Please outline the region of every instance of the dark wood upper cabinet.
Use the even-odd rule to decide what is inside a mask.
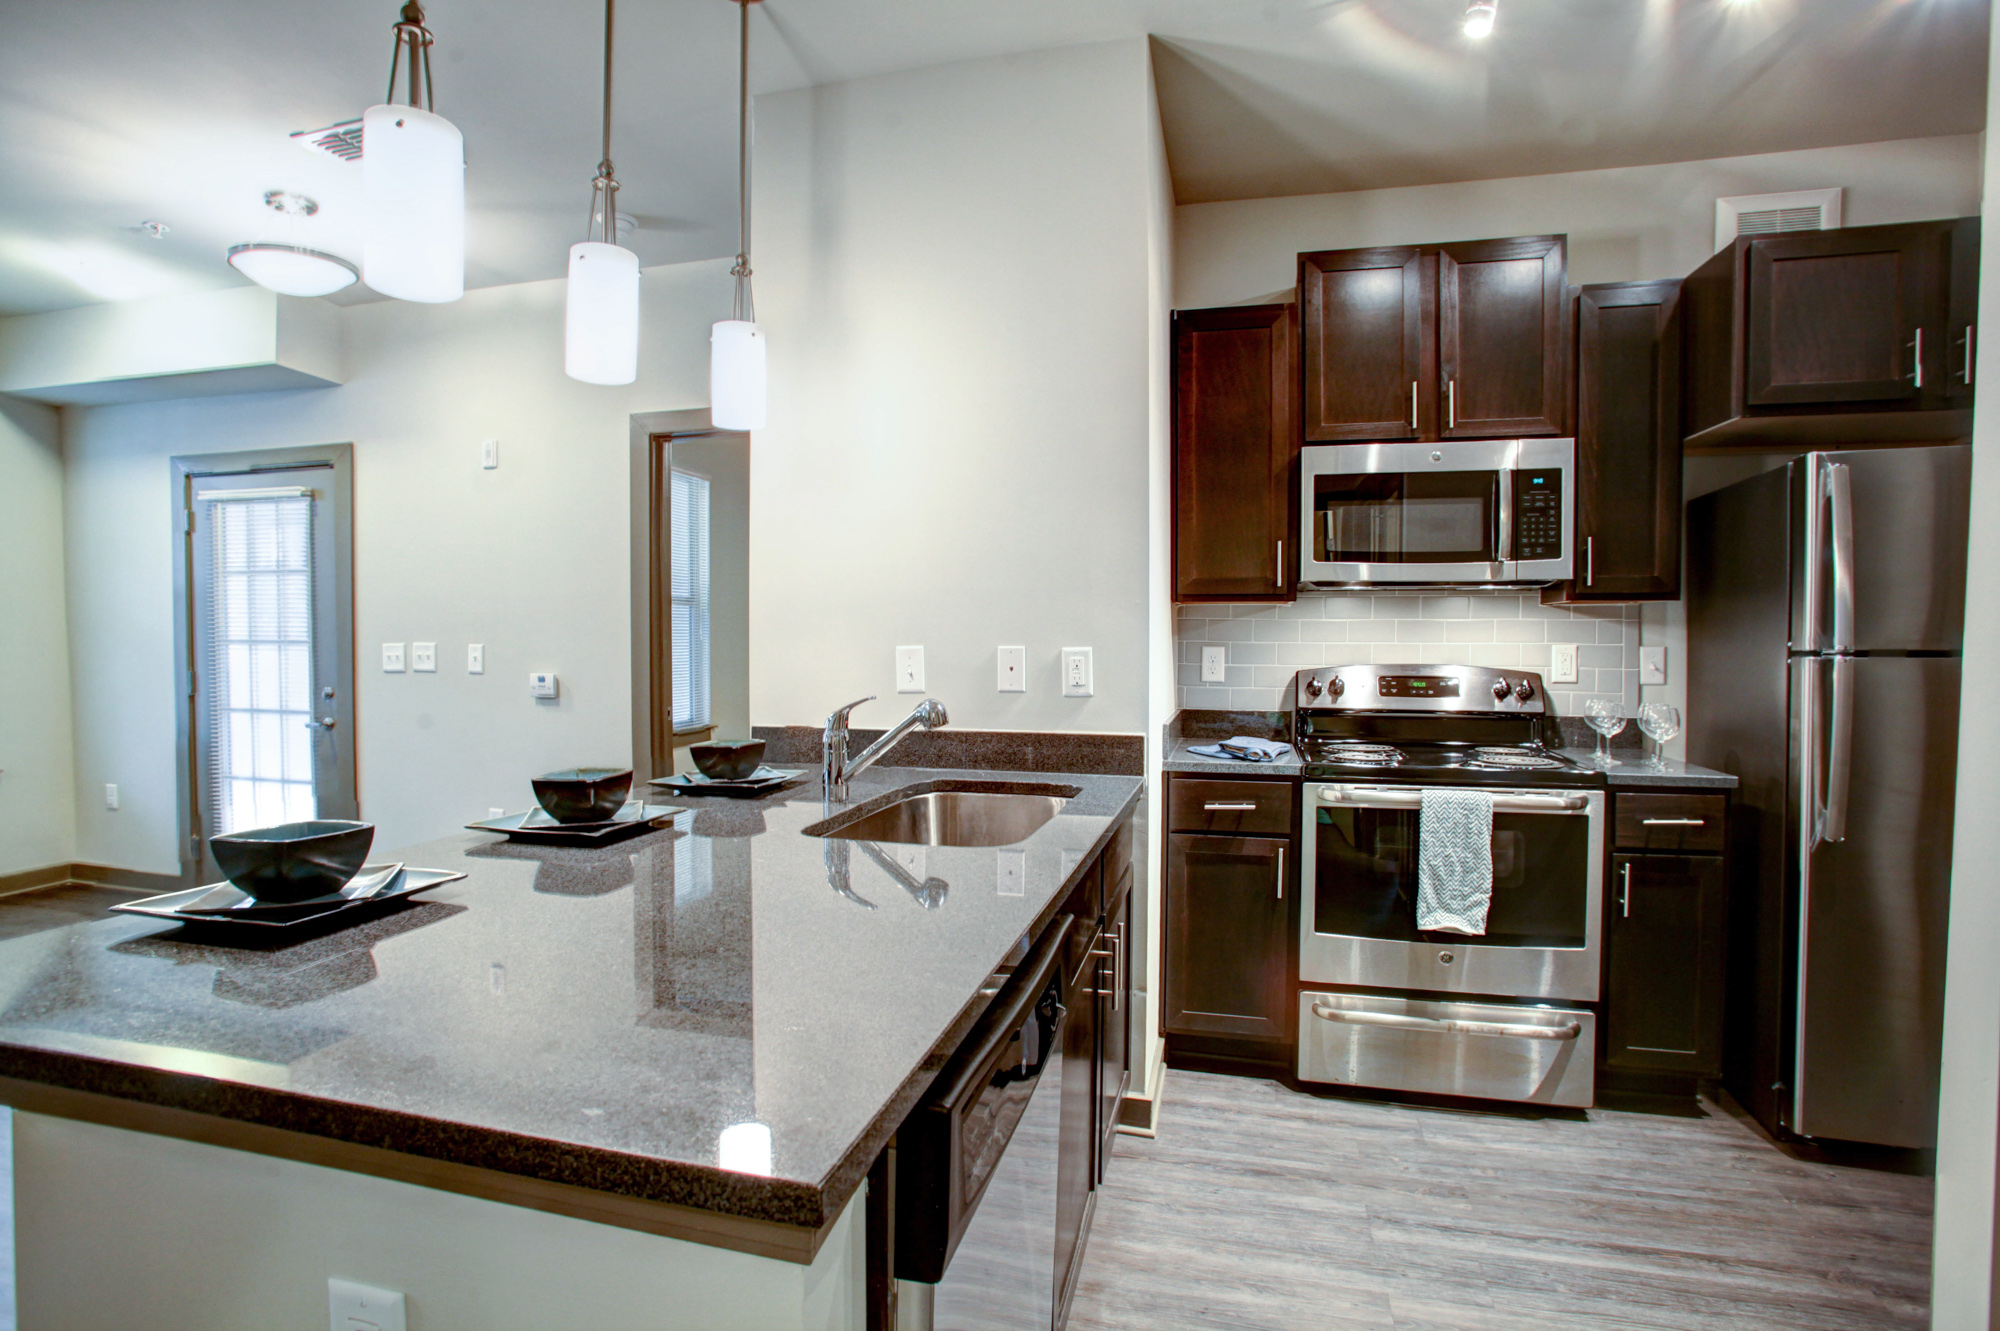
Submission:
[[[1305,347],[1303,407],[1304,438],[1311,441],[1375,441],[1419,438],[1420,420],[1436,421],[1435,322],[1435,260],[1418,247],[1400,246],[1299,255],[1299,284]]]
[[[1288,304],[1177,311],[1174,316],[1174,559],[1176,600],[1285,601],[1294,597],[1297,563],[1292,543],[1293,477],[1298,445],[1296,414],[1298,383],[1296,307]]]
[[[1969,433],[1971,396],[1969,344],[1974,335],[1978,220],[1959,219],[1739,238],[1699,267],[1685,283],[1687,343],[1686,442],[1696,448],[1902,442],[1959,438]]]
[[[1443,438],[1498,438],[1563,434],[1567,426],[1568,359],[1566,352],[1566,240],[1562,235],[1445,244],[1437,249],[1439,375],[1444,394]]]
[[[1576,579],[1546,590],[1542,599],[1549,603],[1674,600],[1680,595],[1681,470],[1679,281],[1597,284],[1581,288],[1576,299],[1577,451]]]

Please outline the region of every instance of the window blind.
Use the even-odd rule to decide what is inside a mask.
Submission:
[[[313,499],[309,490],[214,491],[203,496],[210,579],[204,690],[213,738],[209,806],[212,835],[316,817],[312,731]]]
[[[675,731],[697,729],[710,725],[710,482],[704,477],[677,470],[672,472],[670,509],[672,722]]]

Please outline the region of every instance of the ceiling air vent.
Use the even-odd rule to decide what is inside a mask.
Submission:
[[[1759,195],[1722,197],[1716,201],[1715,248],[1719,251],[1737,237],[1812,230],[1836,229],[1841,226],[1842,188],[1832,188]]]
[[[362,120],[354,119],[320,129],[294,132],[290,136],[293,142],[310,151],[322,153],[342,161],[353,162],[361,159],[363,150]]]

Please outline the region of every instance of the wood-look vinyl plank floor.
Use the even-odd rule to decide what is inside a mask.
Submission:
[[[1800,1157],[1777,1148],[1743,1117],[1706,1102],[1699,1118],[1592,1109],[1586,1115],[1483,1112],[1305,1092],[1271,1080],[1169,1069],[1157,1138],[1118,1137],[1069,1321],[1075,1331],[1176,1331],[1193,1327],[1246,1331],[1744,1331],[1919,1331],[1927,1324],[1931,1179]]]

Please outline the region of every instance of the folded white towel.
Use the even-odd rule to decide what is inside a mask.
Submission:
[[[1491,795],[1473,790],[1426,789],[1422,792],[1419,822],[1418,929],[1478,935],[1485,933],[1493,883],[1491,848],[1493,807]]]

